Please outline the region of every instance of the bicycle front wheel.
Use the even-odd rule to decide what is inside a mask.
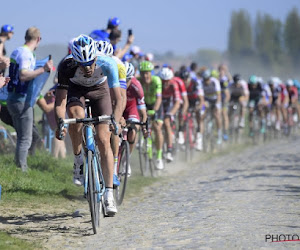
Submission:
[[[98,233],[97,232],[97,227],[99,227],[100,213],[100,202],[98,202],[97,195],[98,194],[97,189],[97,181],[98,183],[99,185],[99,179],[97,180],[96,177],[98,176],[95,172],[94,162],[93,155],[92,151],[88,151],[88,199],[91,216],[92,225],[94,234]]]
[[[115,196],[117,205],[121,205],[124,198],[126,189],[128,174],[129,157],[130,153],[129,145],[128,141],[123,141],[120,148],[119,157],[118,177],[120,184],[115,190]]]

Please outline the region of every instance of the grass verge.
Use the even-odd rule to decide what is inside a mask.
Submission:
[[[24,240],[23,240],[13,237],[6,233],[2,232],[0,232],[0,250],[6,250],[8,249],[13,250],[26,249],[28,250],[39,249],[41,248],[38,244],[29,242]]]

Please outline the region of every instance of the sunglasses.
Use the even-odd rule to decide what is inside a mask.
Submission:
[[[79,65],[84,67],[91,66],[94,62],[94,60],[91,60],[91,61],[83,63],[79,63]]]

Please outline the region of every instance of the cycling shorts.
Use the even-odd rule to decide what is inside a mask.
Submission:
[[[111,102],[110,93],[107,82],[102,83],[104,84],[95,85],[90,87],[86,87],[79,85],[73,84],[75,83],[70,82],[70,85],[68,90],[67,99],[67,107],[71,105],[76,105],[81,106],[83,109],[85,105],[85,99],[89,99],[91,104],[93,118],[94,117],[102,115],[111,115],[112,113],[112,106]]]

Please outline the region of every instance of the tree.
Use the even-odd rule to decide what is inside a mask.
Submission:
[[[233,12],[231,16],[231,25],[229,33],[228,49],[229,53],[233,56],[242,56],[246,55],[251,54],[253,50],[252,42],[252,31],[250,17],[248,12],[244,10],[241,10],[237,12]]]
[[[257,15],[255,27],[255,41],[256,51],[261,60],[269,65],[273,65],[277,61],[278,61],[282,53],[282,43],[281,39],[282,35],[282,25],[280,20],[273,19],[270,15],[267,14],[262,16],[259,12]]]
[[[288,53],[292,58],[295,64],[296,63],[300,61],[299,56],[300,58],[300,19],[297,8],[293,8],[288,15],[286,19],[284,30],[284,37],[285,47]]]

